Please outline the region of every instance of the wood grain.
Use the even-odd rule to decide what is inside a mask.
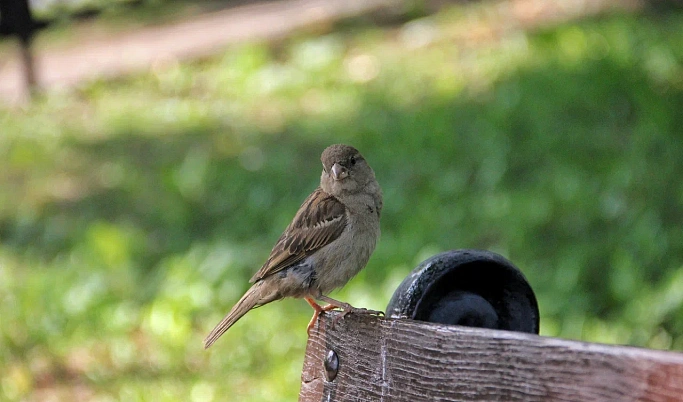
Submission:
[[[495,401],[683,401],[683,354],[627,347],[585,343],[511,332],[440,325],[408,320],[398,320],[350,314],[332,327],[333,314],[322,315],[309,339],[302,374],[300,401],[452,401],[456,400]],[[330,349],[337,353],[340,364],[336,378],[332,382],[325,381],[323,360]]]

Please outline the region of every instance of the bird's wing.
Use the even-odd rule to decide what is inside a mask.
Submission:
[[[296,263],[337,239],[344,230],[347,224],[346,207],[334,197],[324,192],[321,188],[317,188],[303,203],[291,223],[281,236],[273,248],[268,259],[258,272],[251,278],[250,282],[255,282],[280,271]]]

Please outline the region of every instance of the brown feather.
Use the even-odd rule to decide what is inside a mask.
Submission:
[[[273,248],[267,261],[251,279],[252,283],[274,274],[300,261],[317,250],[329,244],[340,236],[347,224],[346,207],[334,197],[324,192],[321,188],[317,188],[302,204],[292,222],[285,230]]]

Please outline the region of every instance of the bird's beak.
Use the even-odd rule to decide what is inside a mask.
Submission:
[[[332,166],[331,170],[333,178],[337,181],[346,178],[348,175],[348,170],[344,167],[342,166],[337,163],[336,163]]]

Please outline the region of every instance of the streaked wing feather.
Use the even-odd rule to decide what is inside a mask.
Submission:
[[[317,250],[329,244],[340,236],[347,224],[346,207],[334,197],[317,188],[302,204],[292,222],[281,236],[274,246],[268,259],[258,272],[253,276],[250,282],[254,282],[276,273],[300,261]]]

